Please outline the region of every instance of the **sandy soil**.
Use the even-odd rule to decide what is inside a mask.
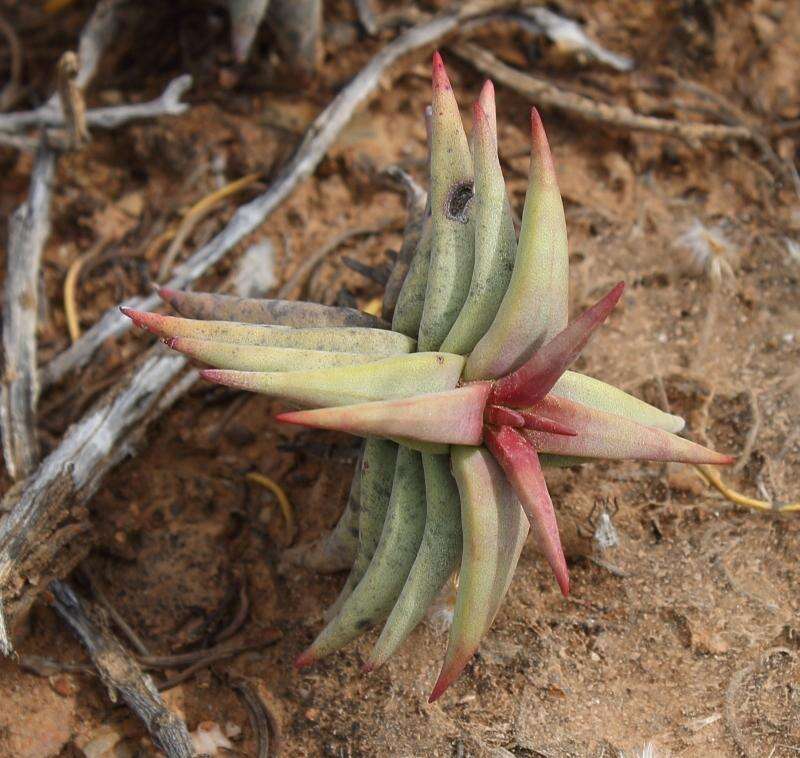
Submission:
[[[200,384],[153,428],[142,453],[120,465],[91,503],[93,549],[86,566],[154,654],[206,646],[234,615],[243,582],[251,609],[237,639],[254,642],[277,630],[279,642],[216,664],[166,693],[192,729],[210,720],[231,732],[237,755],[255,755],[254,731],[228,677],[241,673],[270,692],[284,729],[285,756],[627,756],[651,741],[658,755],[796,757],[800,748],[800,518],[744,511],[727,503],[685,466],[606,462],[547,474],[568,544],[573,591],[563,600],[542,560],[527,546],[503,610],[467,672],[437,705],[425,704],[446,643],[443,633],[424,623],[387,667],[367,677],[359,672],[372,635],[305,672],[294,672],[290,661],[314,636],[344,577],[276,571],[287,537],[273,496],[245,480],[247,471],[260,471],[282,484],[293,503],[302,544],[333,526],[344,503],[355,449],[351,438],[305,434],[276,425],[271,402]],[[630,284],[623,303],[581,358],[579,368],[680,413],[694,438],[745,457],[727,481],[745,493],[782,502],[797,500],[800,475],[800,210],[792,188],[779,186],[754,149],[710,144],[699,148],[657,136],[613,130],[544,109],[569,220],[573,312],[621,278]],[[325,9],[341,36],[330,35],[324,68],[308,88],[292,90],[262,34],[257,61],[236,72],[228,53],[225,16],[198,3],[142,15],[122,36],[89,97],[94,105],[151,96],[182,70],[198,77],[186,116],[97,134],[88,149],[61,158],[43,284],[47,305],[39,338],[43,361],[68,345],[61,289],[68,264],[105,236],[113,253],[81,279],[78,302],[84,328],[114,303],[144,290],[159,268],[151,240],[186,208],[213,189],[218,174],[229,180],[254,170],[272,176],[312,118],[369,58],[381,41],[341,42],[355,15],[349,2],[330,2]],[[602,43],[638,62],[630,75],[581,66],[544,42],[503,26],[480,37],[506,62],[530,68],[569,88],[657,115],[718,120],[721,107],[674,82],[695,81],[714,91],[769,135],[781,158],[798,157],[800,5],[786,0],[639,3],[598,1],[562,4]],[[403,218],[404,199],[379,181],[380,170],[395,162],[421,178],[425,155],[422,110],[428,98],[427,51],[405,64],[398,78],[357,115],[316,173],[246,244],[267,240],[275,247],[279,280],[335,233]],[[110,733],[113,750],[92,755],[152,755],[146,732],[125,708],[112,706],[95,677],[81,672],[39,676],[5,661],[0,667],[0,756],[74,756]],[[52,65],[83,25],[92,3],[74,3],[47,24],[40,10],[3,4],[24,42],[29,104],[48,92]],[[44,396],[39,425],[47,449],[148,340],[137,334],[106,345],[90,370]],[[382,290],[342,265],[342,255],[379,265],[401,241],[395,230],[350,242],[329,256],[310,281],[306,296],[329,303],[351,295],[362,308]],[[498,91],[501,154],[517,212],[521,210],[527,175],[527,101],[501,86]],[[63,623],[41,602],[18,639],[20,653],[79,663],[86,656]],[[0,150],[0,228],[27,190],[30,155]],[[732,272],[718,281],[694,270],[686,233],[696,225],[719,236],[710,257],[727,261]],[[466,119],[482,79],[443,48]],[[599,553],[588,538],[605,509],[619,534],[619,545]],[[223,226],[241,195],[198,227],[184,255]],[[227,261],[202,283],[213,289],[232,268]]]

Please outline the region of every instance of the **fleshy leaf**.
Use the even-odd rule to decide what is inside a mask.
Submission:
[[[563,595],[567,596],[569,592],[569,575],[560,539],[555,513],[536,451],[517,430],[507,427],[497,429],[486,428],[486,444],[503,469],[519,499],[530,522],[539,547],[554,573]],[[567,437],[558,436],[559,439],[575,439]]]
[[[375,354],[308,350],[292,348],[256,346],[187,338],[183,337],[174,337],[164,341],[168,346],[192,358],[217,368],[253,372],[263,372],[304,371],[376,362]]]
[[[487,405],[484,414],[484,419],[486,423],[499,426],[508,426],[520,428],[525,426],[525,417],[518,411],[498,405]]]
[[[387,617],[402,589],[418,551],[425,524],[425,479],[419,454],[401,447],[398,452],[391,496],[379,542],[368,568],[337,614],[319,635],[314,642],[294,663],[299,667],[304,667],[333,652],[357,637],[366,629]]]
[[[463,551],[455,609],[443,666],[428,701],[434,703],[458,677],[478,647],[481,640],[490,627],[507,591],[528,531],[528,524],[517,499],[502,471],[485,448],[455,447],[451,454],[453,472],[461,497],[461,514],[463,533]]]
[[[510,282],[494,320],[469,357],[465,374],[467,380],[495,378],[502,376],[522,364],[538,348],[566,327],[568,302],[568,254],[565,218],[550,151],[538,112],[534,109],[531,114],[532,128],[532,152],[529,184],[524,207],[520,237]]]
[[[407,355],[395,356],[364,364],[306,371],[263,372],[208,369],[201,372],[203,377],[216,383],[265,394],[303,406],[344,406],[378,400],[407,397],[421,393],[441,392],[456,386],[464,361],[460,356],[440,353],[414,353]]]
[[[571,437],[556,435],[545,432],[525,430],[525,437],[538,451],[558,455],[615,459],[627,459],[703,463],[723,465],[732,463],[735,458],[719,453],[660,429],[643,425],[631,420],[555,396],[549,395],[531,409],[547,417],[565,424],[575,429],[577,436]]]
[[[330,306],[311,302],[274,299],[246,298],[221,294],[176,290],[162,287],[158,289],[158,295],[182,316],[193,319],[227,321],[266,325],[275,325],[299,328],[344,326],[389,329],[390,325],[378,317],[351,308]]]
[[[407,336],[387,330],[357,327],[331,327],[297,328],[218,321],[203,321],[169,316],[122,307],[120,311],[139,326],[162,338],[181,337],[211,340],[246,345],[257,345],[343,352],[359,352],[387,355],[413,352],[416,347],[415,341]]]
[[[550,394],[629,419],[644,425],[658,428],[673,433],[681,432],[685,425],[684,420],[678,416],[667,413],[633,396],[614,386],[589,376],[567,370],[555,384]]]
[[[472,276],[474,238],[471,217],[472,213],[473,181],[472,161],[458,106],[440,56],[435,52],[433,60],[432,142],[431,159],[431,211],[432,237],[431,258],[418,340],[420,350],[438,350],[457,317],[466,298]]]
[[[425,527],[420,547],[407,579],[365,666],[365,671],[370,671],[382,665],[400,646],[421,620],[429,606],[458,565],[462,549],[462,535],[459,491],[450,470],[450,457],[446,455],[422,455],[425,478],[425,487],[427,508]]]
[[[620,298],[624,289],[624,283],[620,282],[610,292],[594,305],[588,309],[536,352],[525,364],[509,375],[496,381],[492,393],[492,402],[518,407],[530,406],[542,398],[547,394],[567,368],[578,356],[595,330],[604,322]]]
[[[508,285],[513,267],[516,245],[516,237],[506,194],[505,184],[497,152],[496,126],[494,120],[494,92],[491,83],[487,82],[473,110],[472,146],[474,159],[475,189],[472,214],[474,226],[474,262],[468,294],[456,320],[442,344],[442,350],[465,355],[471,351],[492,323]],[[482,103],[491,109],[491,115],[485,111]]]
[[[521,425],[528,429],[548,432],[559,435],[576,436],[577,432],[571,427],[540,415],[529,410],[519,412],[524,423]]]
[[[477,445],[482,441],[483,411],[490,388],[489,383],[474,383],[451,391],[420,395],[414,397],[329,408],[283,413],[278,416],[278,420],[314,428],[324,428],[359,435],[458,445]]]
[[[372,438],[365,440],[360,472],[361,482],[361,505],[358,518],[358,544],[355,557],[346,580],[333,604],[325,610],[324,618],[327,624],[336,615],[359,582],[368,568],[378,544],[383,527],[390,499],[395,472],[398,447],[395,443],[386,440]]]

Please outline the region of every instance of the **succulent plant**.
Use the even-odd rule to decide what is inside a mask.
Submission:
[[[569,575],[542,467],[571,465],[598,457],[728,464],[732,459],[676,435],[685,422],[597,379],[568,370],[594,331],[608,316],[624,291],[622,282],[576,319],[568,324],[568,257],[565,217],[548,143],[537,110],[531,112],[532,159],[520,234],[518,242],[498,156],[493,84],[487,81],[473,110],[472,135],[468,141],[441,57],[434,55],[429,204],[411,265],[399,293],[391,325],[357,311],[314,305],[162,290],[162,295],[184,318],[124,310],[135,322],[163,338],[172,348],[215,367],[202,372],[211,381],[273,396],[307,409],[281,413],[280,420],[309,427],[340,430],[366,438],[347,508],[333,532],[314,548],[316,564],[323,569],[352,567],[317,639],[296,661],[305,667],[344,646],[370,627],[385,622],[364,669],[381,666],[406,639],[454,571],[459,570],[457,595],[444,664],[429,700],[436,700],[459,675],[489,628],[506,593],[530,528],[564,595],[569,591]]]

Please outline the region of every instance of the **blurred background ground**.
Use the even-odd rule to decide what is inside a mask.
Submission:
[[[248,593],[247,640],[278,631],[278,643],[213,665],[165,694],[193,730],[211,720],[230,735],[234,754],[256,754],[248,713],[229,685],[229,674],[245,674],[269,690],[283,719],[285,755],[373,756],[618,756],[653,742],[658,755],[795,757],[800,749],[800,519],[735,509],[683,465],[606,463],[547,473],[553,499],[566,532],[592,531],[599,507],[610,511],[621,542],[594,562],[580,538],[571,547],[572,595],[563,600],[542,560],[526,547],[507,602],[467,672],[437,705],[426,705],[447,637],[424,623],[387,667],[367,677],[359,671],[374,634],[301,674],[290,663],[318,630],[344,576],[276,572],[286,533],[273,496],[245,480],[246,471],[260,471],[283,485],[294,506],[301,543],[334,525],[344,504],[355,451],[352,439],[279,427],[269,400],[199,384],[151,429],[144,452],[119,466],[91,502],[93,548],[86,566],[151,651],[161,654],[200,646],[231,619],[242,582]],[[780,187],[752,148],[709,144],[699,149],[661,136],[615,130],[543,109],[569,221],[573,313],[621,278],[630,285],[622,305],[584,353],[580,369],[682,414],[693,436],[738,455],[759,425],[747,460],[729,480],[745,493],[796,501],[800,467],[800,207],[791,186]],[[313,118],[386,41],[363,36],[350,2],[326,2],[325,63],[308,84],[296,85],[271,50],[269,31],[261,31],[251,63],[240,69],[231,62],[226,15],[210,3],[154,3],[131,19],[87,95],[91,106],[149,99],[183,71],[196,77],[187,114],[94,134],[91,145],[58,161],[51,237],[45,250],[40,352],[42,363],[69,345],[61,292],[69,264],[103,237],[112,253],[81,279],[78,302],[84,329],[115,303],[146,290],[159,268],[152,241],[178,214],[223,182],[257,171],[267,184]],[[597,1],[555,4],[605,46],[637,62],[629,74],[580,65],[546,42],[500,24],[478,36],[500,59],[576,90],[653,115],[691,117],[679,88],[664,88],[664,79],[701,83],[766,129],[780,157],[796,160],[800,138],[800,5],[789,0],[672,0],[660,3]],[[336,233],[400,220],[387,231],[349,242],[329,256],[310,279],[307,296],[324,302],[370,303],[382,289],[342,265],[343,254],[374,265],[399,248],[405,201],[380,179],[381,169],[396,163],[423,181],[429,53],[426,49],[356,115],[316,172],[243,245],[271,242],[279,281]],[[6,660],[0,666],[0,754],[11,756],[102,755],[151,755],[143,727],[124,708],[112,707],[96,678],[81,672],[37,676]],[[26,95],[18,107],[35,106],[51,91],[55,62],[73,44],[93,5],[81,0],[52,15],[35,2],[1,4],[24,46]],[[108,344],[77,384],[69,380],[42,398],[39,428],[45,450],[150,340],[135,333]],[[520,214],[527,180],[529,102],[498,86],[501,157],[515,210]],[[80,646],[46,604],[38,604],[19,640],[19,652],[73,662],[86,660]],[[0,239],[7,238],[7,217],[26,195],[32,156],[3,148],[0,152]],[[444,46],[443,51],[465,117],[483,79]],[[218,231],[255,186],[207,217],[184,247],[184,257]],[[224,261],[197,288],[212,289],[230,272]],[[711,266],[721,256],[731,269],[718,280],[697,271]],[[97,740],[109,733],[114,747],[101,753]]]

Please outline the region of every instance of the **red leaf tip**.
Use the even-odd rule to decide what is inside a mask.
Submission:
[[[556,179],[554,164],[548,141],[541,117],[535,106],[531,111],[532,158],[538,166],[541,180],[547,183],[554,183]]]
[[[295,658],[293,665],[298,670],[308,667],[316,662],[316,658],[311,649],[307,649]]]
[[[434,92],[448,90],[452,89],[440,52],[435,51],[433,55],[432,76],[432,80]]]

